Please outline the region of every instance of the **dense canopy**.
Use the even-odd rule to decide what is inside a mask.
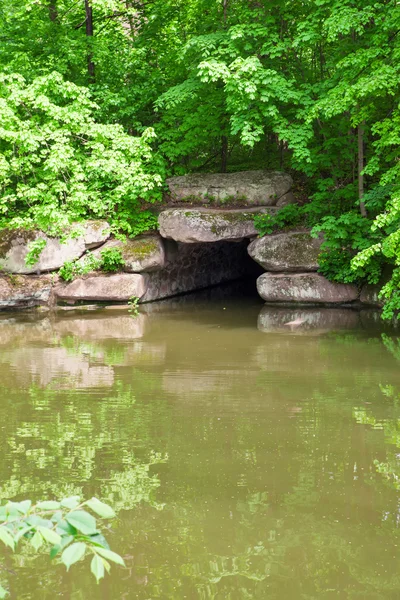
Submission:
[[[286,208],[277,220],[258,223],[261,231],[302,223],[324,231],[326,240],[321,266],[322,272],[335,281],[378,282],[384,264],[392,265],[384,291],[387,301],[385,313],[389,317],[400,305],[397,283],[400,279],[400,235],[399,158],[400,124],[399,97],[400,6],[397,0],[223,0],[123,0],[0,0],[0,224],[51,230],[72,220],[95,216],[110,218],[115,229],[132,235],[156,226],[151,204],[161,199],[166,176],[196,171],[235,171],[254,168],[276,168],[292,172],[301,206]]]

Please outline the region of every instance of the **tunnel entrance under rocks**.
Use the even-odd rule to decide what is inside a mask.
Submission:
[[[264,271],[249,255],[247,250],[250,240],[246,239],[241,241],[221,241],[209,243],[184,243],[171,240],[163,240],[165,249],[165,265],[163,269],[146,274],[146,292],[139,302],[146,303],[213,287],[235,281],[241,281],[240,288],[247,293],[257,295],[256,280]]]

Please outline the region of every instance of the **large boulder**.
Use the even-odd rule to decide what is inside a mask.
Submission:
[[[249,255],[266,270],[270,271],[285,272],[293,272],[318,271],[318,258],[323,239],[313,239],[307,231],[291,231],[272,235],[268,235],[254,241],[249,245],[248,250]]]
[[[5,229],[0,230],[0,270],[11,273],[20,274],[27,274],[45,272],[57,270],[67,261],[72,261],[81,257],[87,249],[94,248],[105,242],[110,235],[108,222],[103,221],[90,221],[75,226],[79,237],[68,237],[64,240],[57,238],[49,237],[41,232],[19,229],[15,230]],[[30,248],[30,244],[41,239],[47,243],[41,252],[37,262],[33,265],[26,265],[25,260]]]
[[[246,171],[234,173],[199,173],[173,177],[166,180],[173,201],[188,202],[192,203],[225,205],[230,203],[251,206],[272,206],[291,189],[293,182],[291,176],[283,172],[258,170],[260,171]]]
[[[267,302],[278,302],[285,303],[289,302],[321,304],[339,304],[352,302],[358,298],[358,290],[356,286],[348,284],[340,284],[331,282],[321,275],[316,273],[297,273],[293,274],[287,273],[266,273],[257,278],[257,289],[260,296]]]
[[[109,238],[111,233],[110,226],[106,221],[100,220],[89,220],[78,226],[82,228],[82,235],[84,239],[85,247],[87,250],[96,248],[101,245],[105,243]]]
[[[163,210],[159,216],[159,229],[162,236],[179,242],[188,243],[227,241],[236,241],[256,236],[257,232],[254,225],[254,215],[267,212],[273,213],[277,210],[273,208],[240,210],[217,210],[200,208],[191,210],[180,208]]]
[[[94,251],[93,254],[99,258],[102,251],[110,248],[114,248],[119,250],[125,263],[123,269],[126,272],[138,273],[145,271],[153,271],[163,268],[165,261],[165,253],[162,239],[157,235],[147,235],[132,239],[128,239],[124,241],[114,239],[106,242],[101,248]]]
[[[141,298],[144,294],[146,290],[146,281],[145,277],[139,274],[130,274],[125,273],[113,275],[102,275],[83,278],[75,280],[71,283],[59,286],[55,289],[56,299],[69,303],[74,303],[78,301],[111,302],[126,302],[133,297],[137,298]]]
[[[50,301],[53,283],[51,275],[35,276],[28,277],[16,275],[0,276],[0,309],[6,309],[29,308],[40,305],[47,305]]]
[[[362,287],[360,295],[360,301],[364,304],[369,306],[373,306],[378,308],[382,308],[384,303],[379,297],[379,293],[381,290],[383,283],[378,284],[366,284]]]
[[[379,298],[379,294],[384,285],[388,283],[391,278],[393,274],[393,265],[386,265],[377,284],[366,284],[362,287],[360,295],[360,301],[364,304],[368,305],[372,307],[382,308],[384,304],[383,300]]]

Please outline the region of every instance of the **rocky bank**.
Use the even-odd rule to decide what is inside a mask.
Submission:
[[[295,201],[291,177],[285,173],[261,171],[249,171],[235,174],[199,174],[171,178],[168,182],[170,191],[169,204],[159,211],[159,232],[123,241],[112,238],[109,224],[104,221],[89,221],[77,225],[61,239],[46,236],[42,231],[0,230],[0,309],[14,309],[94,302],[108,304],[125,303],[134,297],[143,304],[245,277],[252,277],[260,296],[268,303],[292,303],[308,305],[344,305],[364,303],[371,306],[379,306],[376,290],[368,287],[360,291],[355,286],[331,283],[318,273],[318,258],[323,240],[311,238],[309,232],[304,230],[283,232],[258,238],[254,223],[254,214],[275,213],[286,203]],[[124,263],[119,272],[110,274],[95,270],[67,283],[57,273],[66,261],[84,264],[88,251],[98,258],[104,250],[118,249]],[[32,243],[42,239],[45,247],[34,264],[27,259]]]

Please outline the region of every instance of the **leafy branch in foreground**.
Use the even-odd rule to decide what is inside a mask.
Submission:
[[[0,541],[14,552],[22,540],[31,546],[37,552],[42,549],[49,550],[50,558],[60,557],[61,562],[66,566],[67,570],[75,563],[88,554],[92,556],[91,565],[91,571],[98,582],[104,577],[105,571],[110,572],[110,562],[125,566],[123,558],[118,554],[110,550],[108,543],[97,527],[96,517],[85,509],[89,509],[99,517],[103,519],[110,519],[116,516],[114,510],[108,505],[95,498],[81,502],[79,496],[73,496],[59,501],[44,501],[34,504],[29,500],[17,502],[8,502],[0,507]],[[6,597],[7,592],[0,584],[0,599]]]

